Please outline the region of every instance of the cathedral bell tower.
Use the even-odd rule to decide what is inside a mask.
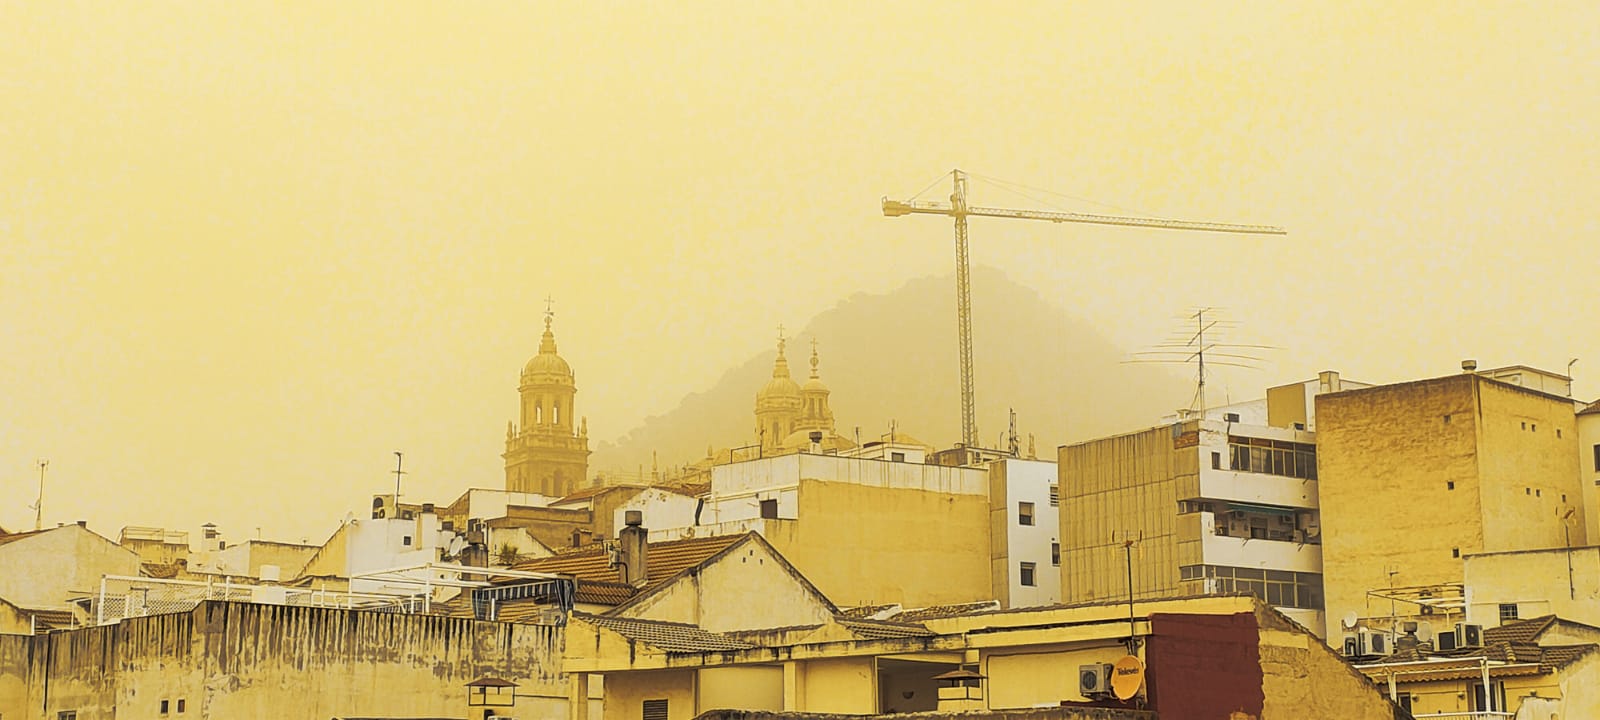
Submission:
[[[518,388],[520,396],[520,423],[508,423],[505,454],[506,486],[509,491],[535,493],[556,497],[565,496],[587,484],[587,459],[589,454],[586,419],[574,419],[573,406],[576,389],[573,372],[567,362],[558,355],[552,328],[553,313],[547,304],[544,330],[538,352],[522,369]]]
[[[800,386],[791,378],[785,354],[786,340],[781,326],[779,326],[778,351],[771,380],[757,393],[755,406],[756,430],[764,454],[770,454],[782,447],[784,439],[796,430],[796,426],[801,417],[803,401]]]

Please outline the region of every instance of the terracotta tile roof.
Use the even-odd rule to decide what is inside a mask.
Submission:
[[[1524,619],[1504,624],[1498,627],[1485,629],[1482,634],[1485,645],[1504,643],[1533,643],[1558,620],[1553,614],[1539,617]]]
[[[884,605],[869,605],[843,609],[839,614],[841,618],[864,619],[871,619],[875,616],[897,610],[901,607],[897,604],[886,604]]]
[[[863,639],[889,639],[913,637],[928,637],[936,634],[924,626],[912,623],[879,621],[856,619],[847,619],[840,617],[838,623]]]
[[[53,630],[66,630],[73,629],[79,626],[73,613],[66,609],[40,608],[23,608],[24,612],[32,616],[42,630],[48,631]]]
[[[574,613],[573,617],[617,633],[631,640],[670,652],[693,653],[752,649],[757,646],[724,635],[703,630],[694,625],[657,621],[609,617]]]
[[[635,590],[632,586],[621,582],[581,581],[577,582],[575,593],[575,602],[588,604],[605,605],[620,605],[633,597]]]
[[[647,552],[648,582],[632,594],[648,592],[688,569],[700,565],[729,547],[750,537],[750,533],[719,536],[650,543]],[[618,571],[611,567],[610,555],[599,545],[592,545],[554,556],[534,559],[517,564],[513,570],[553,573],[570,576],[578,579],[578,592],[583,594],[585,585],[620,586]],[[621,592],[617,587],[595,587],[597,594],[590,597],[613,597]]]
[[[915,622],[928,619],[951,617],[973,613],[990,611],[999,609],[998,601],[991,600],[969,603],[935,606],[904,611],[887,619],[900,622]]]
[[[1600,645],[1592,644],[1560,646],[1550,646],[1542,648],[1541,664],[1547,668],[1559,669],[1595,651]]]
[[[171,579],[177,577],[179,570],[183,567],[178,563],[156,563],[146,562],[141,564],[141,571],[145,577],[161,579]]]

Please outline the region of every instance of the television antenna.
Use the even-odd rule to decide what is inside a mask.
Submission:
[[[1207,409],[1206,389],[1208,378],[1208,367],[1220,366],[1260,370],[1267,359],[1255,352],[1280,349],[1267,345],[1225,342],[1226,332],[1237,327],[1238,323],[1225,317],[1225,307],[1198,306],[1175,318],[1181,323],[1164,341],[1147,350],[1135,352],[1125,363],[1194,364],[1196,368],[1196,389],[1188,409],[1202,413]]]

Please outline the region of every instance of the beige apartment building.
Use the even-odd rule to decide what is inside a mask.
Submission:
[[[1062,602],[1073,603],[1128,598],[1130,575],[1135,598],[1239,592],[1250,593],[1319,634],[1322,629],[1322,522],[1318,508],[1318,473],[1314,397],[1350,386],[1365,387],[1327,371],[1314,380],[1270,389],[1265,399],[1210,410],[1146,430],[1064,446],[1059,451]]]
[[[1587,541],[1583,488],[1580,484],[1574,403],[1561,393],[1564,377],[1520,367],[1479,373],[1471,362],[1457,375],[1321,395],[1316,398],[1320,500],[1323,526],[1330,529],[1322,544],[1329,639],[1355,631],[1346,621],[1353,615],[1361,627],[1389,627],[1398,620],[1425,621],[1439,628],[1465,619],[1464,558],[1470,555],[1583,546]]]

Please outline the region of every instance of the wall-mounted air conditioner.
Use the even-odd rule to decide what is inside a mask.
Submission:
[[[1079,670],[1080,678],[1079,694],[1087,697],[1109,693],[1113,666],[1107,663],[1095,663],[1097,664],[1081,665]]]

